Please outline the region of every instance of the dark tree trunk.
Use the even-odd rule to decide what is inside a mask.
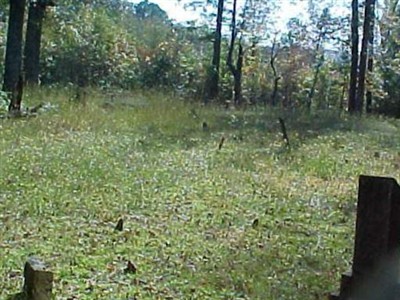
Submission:
[[[312,83],[310,90],[308,94],[307,105],[307,109],[310,110],[312,105],[313,100],[319,77],[320,70],[323,64],[324,60],[323,54],[319,59],[319,60],[315,68],[314,75]]]
[[[322,40],[324,33],[320,32],[316,43],[315,54],[314,59],[316,63],[314,71],[314,74],[312,84],[310,90],[308,94],[307,105],[307,109],[310,110],[312,105],[313,97],[314,99],[315,92],[319,77],[320,70],[324,62],[324,55],[319,53],[320,51]]]
[[[368,54],[368,45],[370,38],[370,30],[372,22],[372,11],[374,0],[366,0],[365,7],[365,12],[363,28],[363,36],[361,48],[360,61],[359,71],[358,86],[357,94],[356,111],[362,113],[365,94],[365,84],[367,64]]]
[[[278,91],[279,79],[280,81],[281,77],[276,77],[274,78],[273,87],[273,91],[271,96],[271,100],[272,106],[276,106],[277,102],[277,97]]]
[[[213,55],[212,64],[210,69],[207,75],[205,91],[204,101],[206,105],[210,99],[214,99],[218,97],[219,91],[219,81],[220,59],[221,56],[222,22],[224,4],[224,0],[218,0],[218,6],[215,35],[213,46]]]
[[[358,9],[358,0],[352,0],[352,8],[351,31],[351,60],[350,81],[349,92],[348,107],[348,111],[353,114],[356,110],[357,96],[357,88],[358,66],[358,45],[359,41],[358,28],[359,24]]]
[[[277,52],[275,49],[276,45],[276,41],[275,39],[271,48],[270,64],[273,72],[273,89],[271,97],[271,102],[272,106],[276,106],[277,102],[278,85],[281,78],[282,77],[278,76],[275,65],[275,60],[277,56]],[[266,105],[267,104],[267,100],[263,103]]]
[[[227,61],[227,65],[232,74],[234,78],[234,101],[235,105],[240,105],[242,101],[242,89],[241,85],[242,73],[242,69],[244,54],[244,52],[241,41],[241,37],[239,40],[239,45],[238,56],[236,66],[236,68],[233,64],[233,53],[236,39],[237,35],[236,23],[237,1],[238,0],[234,0],[232,13],[231,38],[230,45],[228,53]]]
[[[238,53],[237,61],[236,65],[236,69],[234,73],[234,100],[235,104],[240,105],[242,101],[242,71],[244,55],[244,51],[242,45],[241,39],[239,40]]]
[[[26,34],[26,39],[24,55],[24,65],[25,77],[26,83],[33,85],[37,85],[39,82],[40,68],[39,70],[40,58],[41,37],[42,33],[42,25],[46,7],[45,3],[39,2],[31,2],[29,8],[28,20]]]
[[[339,101],[339,111],[341,112],[344,108],[346,103],[345,102],[345,97],[347,89],[348,83],[348,77],[346,76],[345,75],[342,84],[342,90],[341,95]]]
[[[371,113],[372,111],[372,99],[373,97],[371,89],[372,81],[373,67],[374,45],[374,37],[375,15],[375,0],[373,0],[371,4],[371,21],[369,31],[370,31],[369,36],[369,44],[368,46],[369,48],[368,65],[367,65],[370,81],[369,87],[367,88],[366,97],[366,113]]]
[[[10,96],[11,101],[8,108],[9,111],[12,112],[19,114],[21,110],[21,106],[23,93],[24,83],[23,77],[24,76],[20,75],[17,82],[15,86],[11,92],[11,98]]]
[[[17,89],[20,89],[19,85],[22,84],[21,76],[22,54],[23,30],[24,16],[26,0],[10,0],[10,8],[8,26],[5,62],[3,90],[11,95],[9,110],[20,110],[21,100],[19,97],[13,97],[17,94]]]

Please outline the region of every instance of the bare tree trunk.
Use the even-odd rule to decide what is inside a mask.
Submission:
[[[241,39],[239,40],[238,53],[238,54],[236,66],[236,71],[234,74],[234,102],[239,106],[242,102],[242,71],[244,55],[244,52]]]
[[[233,53],[236,39],[237,35],[236,21],[237,5],[237,0],[234,0],[232,13],[231,38],[230,45],[228,53],[227,61],[227,65],[232,74],[234,78],[234,101],[235,105],[240,105],[242,100],[242,90],[241,85],[242,73],[242,69],[244,54],[243,48],[241,42],[241,37],[239,40],[239,47],[236,68],[233,64]]]
[[[215,34],[213,48],[213,55],[212,64],[209,71],[207,75],[205,91],[204,98],[204,103],[207,104],[210,99],[214,99],[218,97],[219,91],[219,81],[220,59],[221,56],[222,22],[224,3],[224,0],[218,0],[218,7]]]
[[[232,62],[233,58],[233,53],[236,39],[237,35],[236,24],[236,16],[237,0],[234,0],[233,5],[232,15],[231,26],[231,37],[229,49],[228,51],[227,64],[230,69],[234,71],[235,69]]]
[[[358,45],[359,41],[358,28],[359,24],[358,9],[358,0],[352,0],[352,8],[351,31],[351,60],[350,81],[349,92],[348,107],[348,111],[353,114],[356,110],[357,96],[357,89],[358,67]]]
[[[7,40],[5,60],[5,66],[4,77],[3,90],[11,95],[11,101],[9,107],[9,111],[20,110],[21,100],[19,97],[15,97],[17,90],[22,88],[18,86],[22,83],[21,76],[22,54],[23,32],[23,26],[26,0],[10,0],[10,8],[8,25]]]
[[[321,44],[322,42],[323,34],[324,33],[320,32],[316,43],[315,54],[314,58],[316,62],[313,79],[312,84],[310,90],[308,94],[307,105],[307,109],[310,110],[314,96],[319,77],[320,70],[323,64],[324,60],[324,55],[319,53],[320,51]]]
[[[367,89],[366,96],[366,113],[372,113],[372,93],[371,89],[372,81],[373,67],[374,45],[374,38],[375,16],[375,0],[373,0],[371,4],[371,21],[369,31],[370,31],[369,36],[369,44],[368,42],[369,52],[368,61],[367,65],[370,83]]]
[[[360,61],[359,71],[358,86],[357,94],[356,111],[360,113],[362,112],[363,108],[365,93],[365,84],[367,63],[368,53],[368,45],[370,38],[370,29],[372,21],[372,11],[374,0],[366,0],[365,7],[365,12],[363,30],[363,36],[361,48]]]
[[[339,109],[340,113],[344,108],[345,104],[345,96],[347,88],[348,82],[348,78],[345,74],[342,85],[342,90],[341,95],[339,99]]]
[[[28,84],[37,85],[39,82],[40,68],[39,70],[40,60],[40,49],[41,45],[42,25],[46,7],[45,4],[39,1],[35,2],[31,1],[29,7],[28,20],[27,25],[26,36],[26,40],[24,52],[24,63],[25,79]]]
[[[272,106],[276,106],[277,102],[277,97],[279,81],[282,78],[279,76],[274,78],[273,87],[273,91],[271,96],[271,100]]]
[[[315,92],[319,77],[320,70],[324,61],[324,58],[322,54],[315,68],[314,75],[312,83],[310,90],[308,94],[307,105],[307,109],[310,110],[314,96]]]
[[[276,106],[277,102],[277,96],[279,80],[282,78],[279,76],[278,76],[275,65],[275,60],[277,56],[277,52],[275,48],[276,46],[276,41],[274,38],[273,44],[271,50],[270,63],[273,73],[273,89],[271,97],[271,102],[272,106]],[[265,101],[265,106],[267,103],[267,101]]]

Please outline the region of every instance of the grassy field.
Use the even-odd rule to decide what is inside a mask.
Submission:
[[[322,299],[329,292],[337,290],[340,274],[349,268],[352,255],[358,174],[391,176],[400,181],[400,121],[379,118],[353,118],[333,112],[311,115],[251,108],[244,111],[202,106],[185,102],[164,94],[118,94],[113,96],[90,92],[85,105],[68,101],[68,91],[43,91],[26,95],[30,106],[42,101],[54,103],[53,108],[35,118],[0,121],[0,300],[21,289],[23,265],[29,255],[36,255],[49,263],[55,274],[54,295],[59,299]],[[285,118],[292,149],[287,149],[282,139],[278,117]],[[136,266],[136,273],[124,272],[129,260]],[[123,232],[113,230],[119,218],[124,220]],[[224,135],[226,141],[220,151],[217,146]],[[209,126],[204,131],[203,121]]]

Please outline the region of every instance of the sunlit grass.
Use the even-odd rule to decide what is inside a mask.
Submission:
[[[71,102],[75,91],[44,90],[27,93],[26,103],[31,106],[41,102],[51,102],[55,107],[35,118],[0,121],[0,279],[0,299],[19,291],[22,281],[22,267],[28,255],[35,254],[51,264],[56,280],[54,292],[58,299],[128,299],[136,296],[140,299],[322,299],[327,292],[337,289],[340,274],[348,268],[352,256],[357,180],[358,174],[367,174],[391,176],[399,180],[400,155],[398,151],[400,127],[398,121],[378,118],[354,118],[326,112],[310,115],[251,108],[245,111],[202,106],[188,103],[171,95],[160,93],[110,94],[90,90],[85,103]],[[283,143],[277,119],[280,115],[286,120],[291,146],[289,151]],[[137,265],[137,274],[125,274],[124,269],[128,259]],[[115,224],[121,216],[125,221],[124,232],[114,232]],[[221,150],[217,150],[222,135],[226,140]]]

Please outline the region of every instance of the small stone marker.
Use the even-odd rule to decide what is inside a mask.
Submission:
[[[24,276],[25,280],[24,285],[24,292],[26,295],[28,300],[52,300],[53,273],[49,271],[45,263],[34,257],[30,257],[27,261],[24,268]]]
[[[120,219],[119,219],[115,227],[115,230],[118,231],[123,231],[123,227],[124,223],[122,218]]]
[[[287,148],[290,148],[290,144],[289,139],[287,132],[287,131],[284,119],[282,118],[280,118],[278,119],[280,124],[283,138],[286,143]]]
[[[225,139],[225,138],[223,135],[220,141],[218,146],[218,150],[221,150],[223,146]]]
[[[124,273],[130,273],[135,274],[137,272],[137,268],[135,264],[130,261],[128,261],[127,264],[127,266],[124,271],[126,272]]]

